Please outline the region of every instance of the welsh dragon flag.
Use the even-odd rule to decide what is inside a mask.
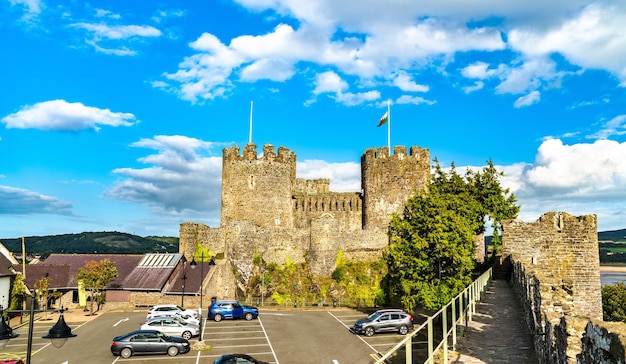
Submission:
[[[389,116],[387,111],[380,119],[378,124],[377,127],[379,127],[383,125],[388,122]]]

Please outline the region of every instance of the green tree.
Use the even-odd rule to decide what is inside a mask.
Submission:
[[[96,300],[99,304],[104,302],[104,297],[103,292],[106,288],[107,284],[113,281],[118,275],[117,270],[113,262],[108,259],[104,259],[100,261],[87,261],[84,267],[78,269],[77,280],[82,280],[84,285],[90,292],[90,314],[94,315],[93,305]]]
[[[39,301],[43,310],[48,310],[49,290],[49,280],[47,276],[41,278],[35,283],[36,295],[37,300]],[[47,312],[46,317],[47,319]]]
[[[619,321],[626,322],[626,285],[623,281],[616,284],[609,284],[602,286],[601,295],[602,293],[603,320],[607,321]]]
[[[496,211],[502,216],[511,217],[519,211],[513,206],[507,206],[516,202],[514,196],[508,196],[503,189],[498,187],[496,171],[492,164],[481,172],[467,172],[465,176],[458,174],[453,163],[448,173],[443,171],[435,159],[434,172],[427,193],[418,194],[410,198],[405,204],[402,216],[394,215],[389,225],[390,245],[382,257],[387,266],[386,286],[388,297],[392,304],[400,304],[409,310],[413,310],[419,306],[429,309],[437,309],[448,302],[471,282],[471,274],[475,266],[474,255],[474,235],[483,232],[485,219]]]
[[[15,278],[13,280],[12,285],[10,302],[9,306],[9,310],[20,310],[24,308],[24,297],[29,292],[24,282],[24,277],[21,272],[16,272]]]
[[[519,214],[520,208],[517,204],[517,199],[508,188],[503,188],[500,182],[500,178],[504,176],[504,173],[497,170],[494,166],[492,160],[487,160],[487,167],[483,167],[482,172],[473,172],[469,169],[466,178],[467,182],[472,194],[476,199],[479,204],[479,213],[478,218],[480,222],[490,219],[492,222],[493,233],[492,234],[492,242],[494,246],[494,255],[498,252],[501,244],[501,221],[514,218]],[[485,229],[485,225],[481,224],[476,234],[484,233]]]

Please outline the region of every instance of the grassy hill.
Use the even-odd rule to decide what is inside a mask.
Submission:
[[[85,232],[78,234],[70,234],[24,237],[27,255],[38,254],[45,258],[52,253],[115,254],[140,254],[152,252],[178,252],[179,242],[178,237],[142,237],[130,234],[117,232]],[[15,239],[0,239],[1,243],[11,252],[22,252],[22,238]]]

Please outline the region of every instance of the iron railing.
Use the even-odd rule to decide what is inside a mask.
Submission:
[[[405,338],[383,355],[377,355],[375,364],[389,363],[391,358],[395,356],[393,363],[399,363],[398,352],[405,348],[405,364],[413,364],[413,354],[414,346],[419,346],[427,357],[422,363],[433,364],[435,354],[441,354],[441,363],[447,364],[450,347],[454,351],[457,341],[457,330],[462,337],[464,330],[472,319],[472,315],[476,312],[476,302],[482,301],[486,288],[492,280],[492,269],[490,268],[474,281],[463,291],[447,304],[434,314],[412,332],[407,334]],[[419,341],[413,340],[419,336],[426,336],[427,340]],[[435,332],[435,323],[440,324],[440,332]],[[424,344],[428,345],[424,351]]]

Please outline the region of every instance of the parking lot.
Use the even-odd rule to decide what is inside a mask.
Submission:
[[[258,359],[272,363],[326,363],[339,364],[372,363],[372,354],[385,352],[402,340],[403,336],[393,333],[376,335],[369,337],[354,335],[348,330],[357,319],[365,317],[365,313],[350,309],[310,310],[275,310],[261,309],[258,319],[248,321],[242,320],[206,321],[202,337],[206,344],[211,346],[210,350],[194,351],[174,357],[164,355],[134,356],[127,359],[114,356],[110,353],[111,338],[137,329],[145,319],[146,311],[103,313],[90,322],[67,322],[78,336],[69,340],[63,348],[57,349],[41,338],[56,321],[37,321],[33,333],[32,363],[51,364],[113,363],[117,364],[170,363],[209,364],[222,355],[228,353],[246,353]],[[0,353],[2,358],[11,356],[25,358],[28,330],[27,325],[15,330],[21,337],[12,340]],[[196,336],[190,342],[198,341]]]

